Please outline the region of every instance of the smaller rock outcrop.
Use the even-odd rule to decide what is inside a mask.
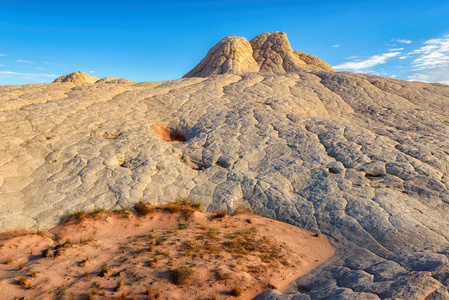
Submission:
[[[133,84],[137,83],[136,81],[132,81],[124,78],[106,77],[103,78],[95,82],[98,83],[102,83],[119,84]]]
[[[84,72],[80,71],[69,74],[61,76],[54,80],[53,82],[64,82],[83,83],[94,83],[98,81],[99,79]]]
[[[249,42],[244,37],[227,37],[223,39],[208,51],[207,55],[202,59],[200,63],[184,76],[184,78],[193,77],[207,77],[218,74],[243,74],[257,72],[268,74],[276,74],[300,71],[322,71],[335,72],[333,68],[327,63],[315,56],[301,51],[293,51],[285,33],[280,31],[263,33],[255,37]]]

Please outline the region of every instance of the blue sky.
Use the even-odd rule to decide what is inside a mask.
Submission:
[[[123,1],[45,1],[0,0],[0,84],[22,84],[51,82],[58,76],[81,70],[100,78],[108,76],[126,78],[137,81],[156,81],[180,78],[198,63],[212,46],[226,36],[243,36],[249,40],[260,33],[277,30],[286,32],[293,49],[307,52],[318,56],[339,70],[375,74],[407,80],[449,83],[449,1],[390,1],[331,1],[327,0],[313,1],[262,0],[252,1],[156,1],[131,0]]]

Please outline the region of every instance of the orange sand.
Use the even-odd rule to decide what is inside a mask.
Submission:
[[[13,299],[23,297],[31,299],[118,299],[123,294],[128,299],[164,299],[251,299],[265,290],[272,288],[284,288],[292,281],[308,272],[331,257],[335,250],[323,235],[317,236],[305,230],[277,221],[250,214],[227,215],[221,218],[214,218],[214,214],[195,212],[189,217],[182,213],[172,213],[158,209],[150,214],[141,217],[127,211],[113,214],[102,212],[80,222],[73,220],[59,226],[42,235],[27,234],[0,240],[0,299]],[[175,285],[171,278],[174,268],[186,264],[194,273],[182,284]],[[54,250],[55,245],[62,245],[59,256],[42,258],[41,253],[48,248]],[[256,248],[241,249],[240,244],[246,237]],[[104,277],[99,277],[103,264],[108,270]],[[120,288],[116,288],[119,279],[122,284]],[[233,288],[235,294],[241,292],[238,297],[232,295]],[[232,247],[239,250],[233,253]],[[151,297],[147,295],[151,288]],[[24,267],[19,270],[19,263]],[[20,276],[23,282],[19,285]],[[34,272],[34,278],[29,274]]]

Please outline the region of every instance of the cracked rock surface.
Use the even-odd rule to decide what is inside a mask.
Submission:
[[[153,203],[167,203],[178,197],[187,197],[209,212],[246,206],[263,215],[327,235],[339,250],[336,256],[296,282],[296,289],[286,293],[272,291],[259,296],[265,299],[449,299],[449,217],[449,144],[449,86],[397,80],[370,75],[312,70],[297,71],[288,73],[276,74],[255,73],[218,75],[210,78],[188,78],[164,82],[128,83],[76,83],[70,82],[0,87],[0,230],[16,228],[45,229],[56,225],[65,213],[102,207],[109,209],[129,207],[140,200]]]

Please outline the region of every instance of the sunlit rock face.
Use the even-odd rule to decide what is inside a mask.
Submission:
[[[215,67],[198,69],[194,77],[162,82],[80,83],[72,82],[0,87],[0,228],[4,230],[16,228],[46,229],[56,225],[65,213],[80,210],[127,208],[139,201],[167,203],[178,197],[187,197],[209,211],[232,210],[244,205],[263,215],[327,235],[339,250],[337,256],[318,269],[297,281],[298,289],[288,296],[269,291],[264,299],[443,299],[448,297],[449,182],[447,176],[449,165],[449,86],[397,80],[370,75],[331,71],[323,62],[307,54],[291,52],[281,32],[257,36],[250,42],[232,37],[213,51],[226,59]],[[235,54],[234,48],[242,50],[245,62]]]
[[[206,56],[198,65],[184,76],[185,78],[192,77],[207,77],[218,74],[237,74],[239,75],[256,72],[272,74],[309,70],[321,70],[333,72],[333,68],[328,64],[317,57],[300,51],[293,51],[285,33],[277,31],[276,32],[264,33],[254,37],[249,43],[244,37],[226,37],[209,50]]]
[[[57,82],[65,82],[84,83],[95,83],[99,79],[86,73],[81,71],[80,71],[69,74],[61,76],[54,80],[55,84]]]

